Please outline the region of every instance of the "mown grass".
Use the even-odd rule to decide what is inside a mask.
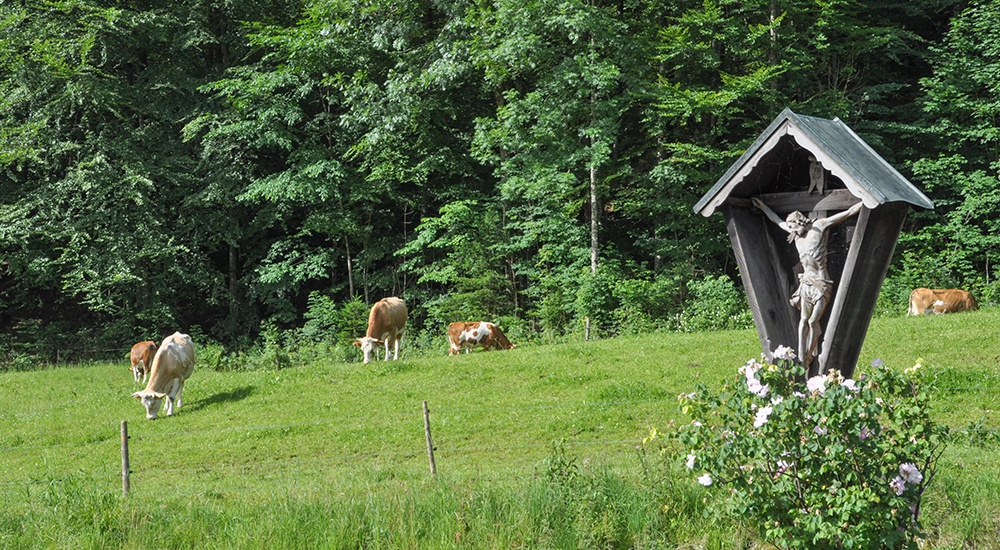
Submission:
[[[640,446],[650,427],[664,428],[677,416],[676,395],[702,383],[713,386],[760,351],[754,331],[658,335],[543,346],[523,345],[512,351],[449,357],[420,357],[370,365],[329,360],[278,371],[220,372],[198,368],[185,389],[184,406],[175,417],[147,422],[140,405],[128,395],[136,389],[124,362],[0,374],[0,548],[453,548],[744,548],[752,539],[752,529],[719,515],[688,475]],[[933,417],[958,432],[940,464],[940,474],[927,497],[924,515],[931,547],[1000,549],[1000,475],[996,408],[1000,382],[1000,311],[983,310],[969,314],[873,320],[860,361],[861,369],[877,357],[899,370],[921,362],[937,379]],[[121,498],[120,421],[128,420],[132,473],[130,497]],[[430,477],[424,437],[422,401],[430,406],[438,478]]]

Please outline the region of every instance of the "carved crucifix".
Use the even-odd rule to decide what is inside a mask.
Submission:
[[[813,360],[817,355],[821,329],[820,322],[832,295],[833,282],[827,269],[827,241],[829,228],[857,214],[864,205],[860,202],[846,210],[830,216],[811,219],[798,211],[793,211],[784,221],[760,199],[755,196],[751,201],[759,209],[774,223],[788,233],[788,242],[795,244],[803,272],[797,276],[799,283],[790,300],[791,304],[801,312],[798,328],[798,345],[797,350],[804,366],[808,369]]]

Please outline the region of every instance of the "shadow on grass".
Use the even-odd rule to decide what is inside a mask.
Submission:
[[[213,406],[226,403],[232,403],[240,401],[250,396],[255,390],[255,386],[247,386],[238,388],[225,392],[217,393],[205,399],[200,400],[192,405],[190,408],[186,408],[188,412],[192,412]]]

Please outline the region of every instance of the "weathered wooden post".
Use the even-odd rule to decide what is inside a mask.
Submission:
[[[723,214],[765,357],[770,360],[777,345],[789,346],[806,359],[807,377],[836,368],[846,377],[852,376],[887,268],[909,206],[933,210],[933,203],[842,122],[799,115],[786,108],[697,204],[693,210],[707,217],[719,210]],[[800,218],[791,215],[797,211],[808,215]]]
[[[425,428],[425,435],[430,468],[432,476],[436,477],[436,468],[434,456],[429,417],[429,410],[427,401],[423,401],[423,412]]]
[[[127,497],[130,490],[130,467],[128,445],[128,438],[127,421],[123,420],[121,423],[121,442],[122,464],[122,484],[123,496]]]

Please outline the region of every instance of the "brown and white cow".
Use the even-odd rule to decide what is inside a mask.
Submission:
[[[484,351],[507,349],[512,349],[516,348],[506,337],[500,328],[493,323],[485,322],[455,322],[448,325],[449,355],[459,354],[464,350],[468,354],[472,347],[481,346]]]
[[[922,315],[932,313],[939,314],[966,311],[971,311],[979,309],[978,303],[971,293],[960,289],[940,289],[918,288],[911,292],[909,300],[909,307],[907,315]]]
[[[371,361],[373,349],[377,345],[385,345],[385,360],[388,361],[390,345],[394,345],[394,360],[398,359],[401,336],[406,322],[408,311],[405,303],[402,299],[395,297],[387,297],[374,304],[370,312],[366,336],[355,340],[354,345],[361,348],[363,352],[365,365]]]
[[[195,356],[194,346],[190,336],[176,332],[164,339],[152,360],[148,384],[143,391],[133,393],[132,397],[140,400],[146,410],[146,418],[155,420],[164,398],[167,403],[167,415],[172,416],[174,412],[174,404],[179,409],[182,404],[182,392],[184,383],[193,371]]]
[[[144,383],[151,368],[152,361],[157,349],[155,341],[143,341],[135,344],[131,347],[130,358],[131,365],[129,370],[133,373],[135,383]]]

